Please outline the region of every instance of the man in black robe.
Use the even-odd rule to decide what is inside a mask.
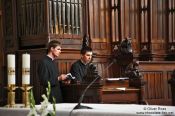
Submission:
[[[60,86],[60,81],[63,81],[67,79],[67,78],[66,74],[61,74],[60,76],[58,68],[56,65],[54,60],[60,55],[61,51],[61,43],[58,41],[54,40],[48,43],[48,52],[46,56],[44,56],[44,57],[39,64],[38,69],[38,73],[41,85],[44,87],[44,92],[46,95],[46,89],[48,86],[48,82],[50,82],[51,86],[51,91],[49,100],[51,103],[53,99],[52,98],[53,96],[56,100],[56,103],[60,103],[64,101],[63,100]]]
[[[71,75],[75,77],[75,80],[73,80],[79,83],[83,82],[85,79],[86,73],[87,75],[87,70],[89,66],[89,62],[90,63],[92,59],[92,53],[93,55],[92,50],[90,47],[86,46],[87,47],[83,47],[81,50],[81,58],[72,64],[70,71],[71,74],[73,74]]]

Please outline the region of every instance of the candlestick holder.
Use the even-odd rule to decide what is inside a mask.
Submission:
[[[22,87],[20,87],[23,91],[22,96],[22,100],[24,101],[22,101],[24,105],[24,107],[29,107],[30,106],[29,95],[29,90],[33,87],[27,84],[23,84],[25,85],[22,85]]]
[[[8,84],[6,88],[7,88],[8,92],[7,106],[8,107],[15,107],[15,92],[14,92],[16,88],[19,88],[13,84]]]

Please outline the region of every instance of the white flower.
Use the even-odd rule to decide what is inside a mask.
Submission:
[[[48,112],[49,113],[48,109],[48,105],[51,103],[48,101],[48,99],[44,93],[42,96],[43,100],[44,99],[42,103],[41,101],[41,107],[38,112],[42,115],[40,116],[47,116]]]
[[[26,116],[39,116],[38,113],[37,113],[35,108],[31,108],[33,109],[30,109],[30,111],[28,115]]]

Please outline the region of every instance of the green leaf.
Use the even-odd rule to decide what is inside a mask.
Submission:
[[[35,99],[34,98],[32,88],[29,93],[29,96],[30,108],[35,108]]]
[[[56,116],[56,100],[53,96],[52,100],[53,98],[53,107],[54,113],[53,111],[54,115],[55,116]]]
[[[51,88],[50,82],[48,80],[48,87],[46,89],[47,94],[47,98],[51,97],[50,96]]]

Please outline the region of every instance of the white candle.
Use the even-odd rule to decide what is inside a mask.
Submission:
[[[22,83],[23,85],[30,84],[30,55],[26,53],[27,54],[22,54]]]
[[[15,78],[15,55],[13,54],[8,54],[7,57],[7,68],[8,72],[7,70],[8,74],[8,86],[10,84],[14,84],[14,86],[16,82],[14,81],[16,81]]]

